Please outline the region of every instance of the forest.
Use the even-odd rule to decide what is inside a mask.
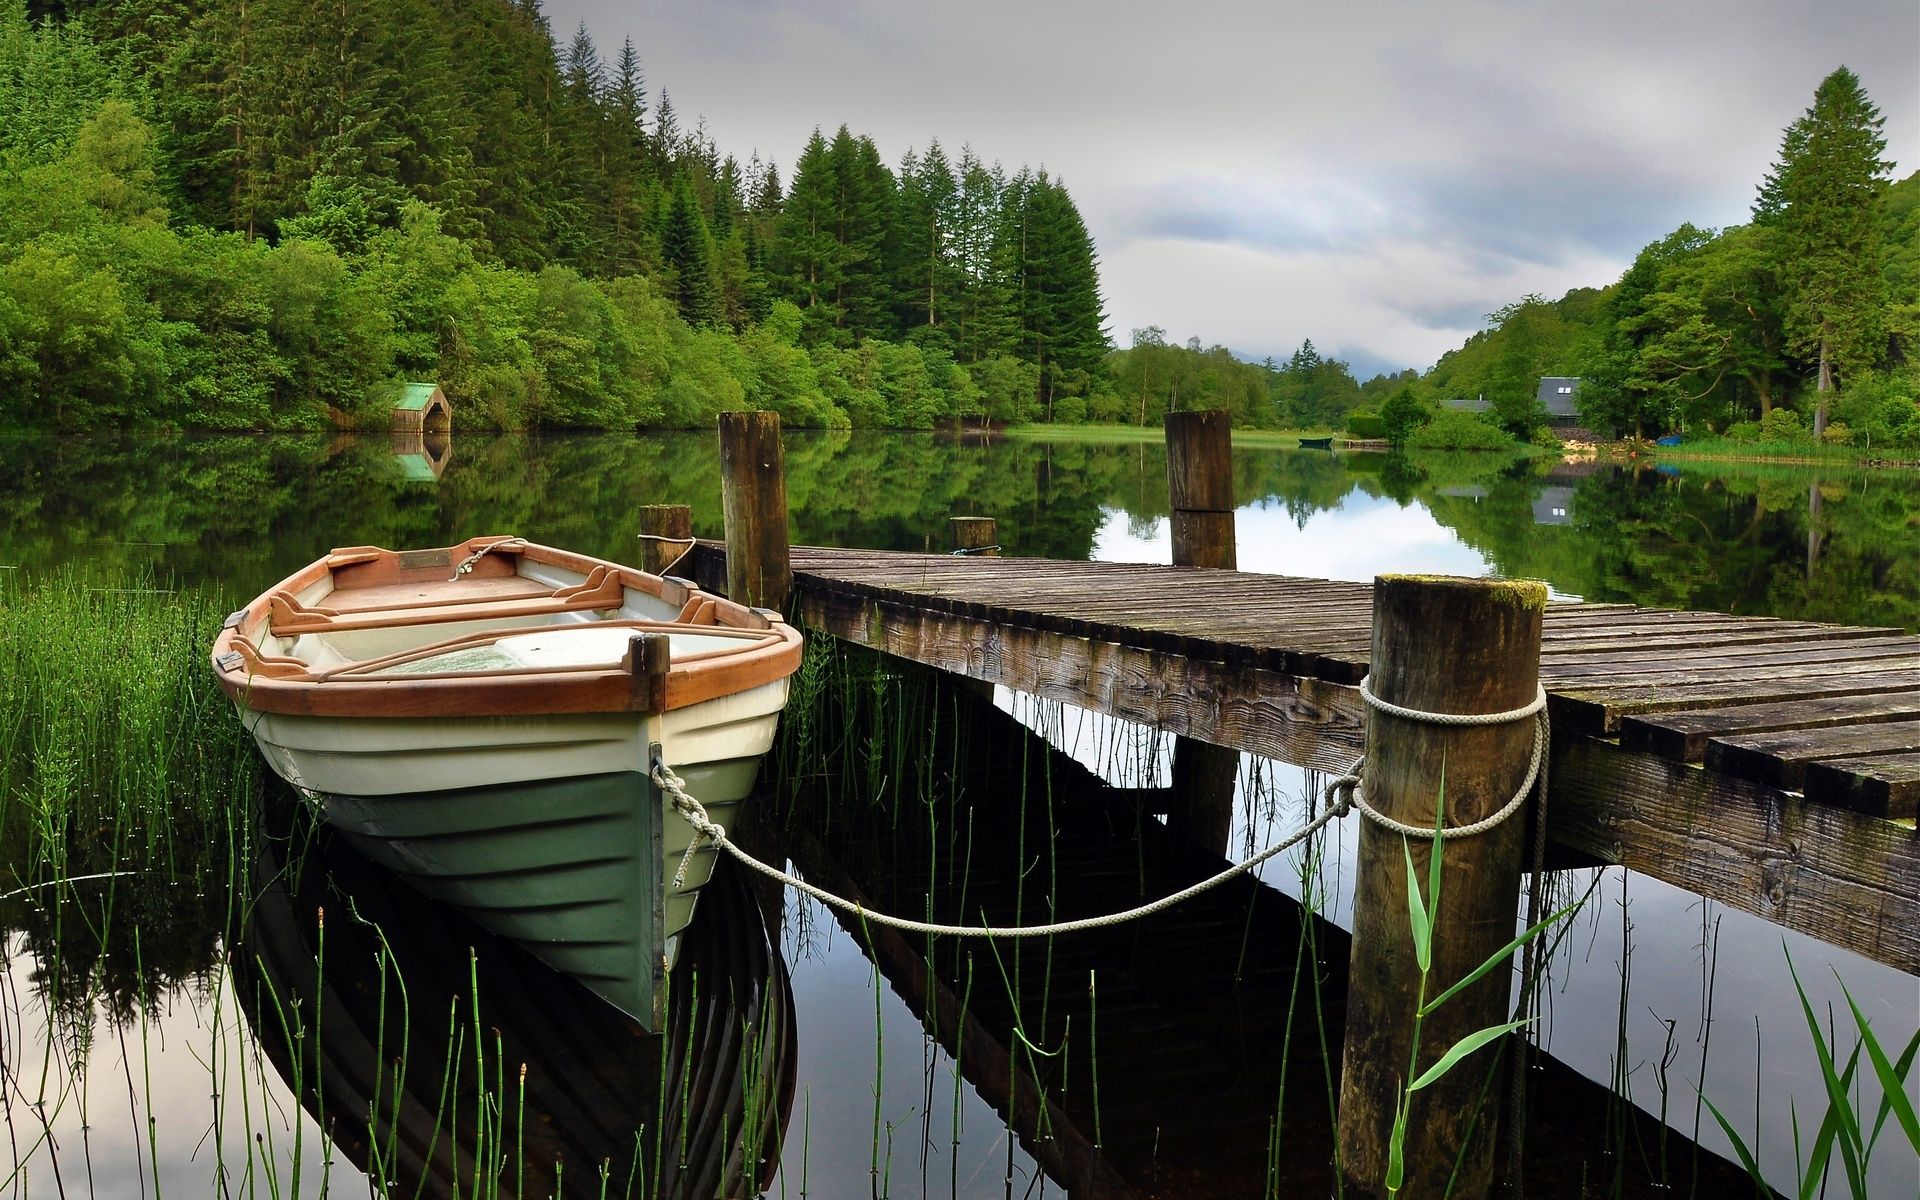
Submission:
[[[234,430],[307,430],[380,424],[391,381],[429,378],[445,386],[462,426],[505,430],[700,427],[727,408],[771,408],[798,427],[926,428],[957,422],[1094,422],[1154,426],[1173,408],[1226,407],[1240,426],[1339,430],[1451,448],[1495,447],[1540,434],[1539,376],[1579,375],[1582,422],[1601,436],[1717,433],[1748,440],[1920,445],[1920,373],[1909,353],[1920,328],[1920,175],[1889,185],[1881,118],[1856,77],[1842,67],[1791,127],[1745,227],[1679,229],[1645,248],[1617,283],[1510,303],[1434,367],[1366,380],[1307,340],[1285,361],[1246,362],[1230,348],[1140,327],[1116,348],[1105,324],[1095,243],[1062,179],[929,140],[890,164],[869,136],[817,128],[787,170],[756,152],[741,162],[650,84],[632,42],[604,54],[583,26],[561,45],[535,0],[329,0],[0,0],[0,429],[79,430],[126,426]],[[1445,411],[1446,401],[1479,397],[1493,406],[1485,420]]]
[[[785,182],[775,161],[722,154],[700,121],[684,122],[665,87],[652,93],[632,43],[604,56],[583,27],[560,47],[535,0],[428,0],[395,6],[364,0],[99,0],[35,6],[0,0],[0,428],[85,429],[122,425],[283,430],[375,423],[385,382],[424,377],[444,384],[464,425],[513,429],[689,426],[744,406],[777,409],[792,425],[918,427],[969,417],[1006,421],[1073,417],[1105,383],[1108,349],[1093,242],[1064,183],[1038,168],[1010,169],[930,140],[890,167],[872,141],[845,128],[814,132]]]

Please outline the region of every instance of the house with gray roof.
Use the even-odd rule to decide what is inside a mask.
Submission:
[[[1471,413],[1485,413],[1491,410],[1491,403],[1483,395],[1475,397],[1459,397],[1449,398],[1444,401],[1445,408],[1449,410]]]
[[[1576,399],[1580,382],[1579,377],[1540,377],[1536,398],[1547,414],[1549,423],[1553,425],[1572,425],[1578,422]]]

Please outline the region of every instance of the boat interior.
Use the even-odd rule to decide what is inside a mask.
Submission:
[[[626,662],[634,636],[650,632],[668,635],[674,665],[743,652],[783,639],[766,614],[703,592],[683,580],[660,577],[513,538],[479,538],[441,550],[395,552],[367,546],[342,549],[271,589],[254,606],[229,619],[232,647],[253,675],[314,680],[524,673],[606,668]]]

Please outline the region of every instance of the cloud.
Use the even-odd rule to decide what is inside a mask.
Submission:
[[[639,7],[608,0],[547,0],[556,30],[585,19],[605,47],[631,32],[653,88],[668,87],[685,122],[702,113],[720,147],[743,158],[754,149],[788,169],[814,125],[869,133],[890,160],[935,138],[1009,165],[1045,165],[1068,183],[1098,244],[1113,330],[1155,323],[1252,356],[1289,351],[1304,337],[1369,360],[1424,366],[1480,326],[1480,315],[1526,294],[1611,283],[1641,246],[1687,220],[1706,227],[1742,222],[1786,125],[1805,110],[1821,77],[1843,62],[1857,71],[1887,118],[1888,153],[1908,171],[1920,164],[1920,7],[1911,0],[1729,0],[1514,4],[1506,0],[1358,0],[1344,4],[1145,4],[992,0],[932,7],[881,0],[667,0]]]

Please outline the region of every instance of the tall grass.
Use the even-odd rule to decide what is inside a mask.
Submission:
[[[125,871],[156,871],[175,877],[198,876],[212,866],[208,833],[221,829],[230,804],[250,801],[259,782],[258,758],[211,675],[205,656],[227,608],[220,597],[201,589],[176,589],[153,577],[101,576],[67,568],[35,579],[0,571],[0,895]]]

